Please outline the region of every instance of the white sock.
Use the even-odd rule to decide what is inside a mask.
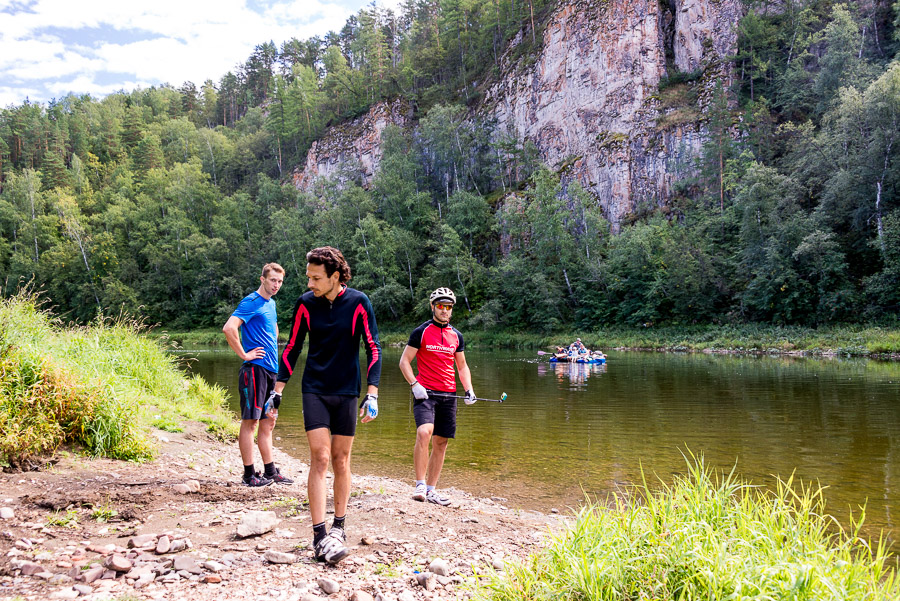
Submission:
[[[425,480],[415,480],[417,488],[420,485],[425,485]]]
[[[435,490],[435,486],[429,485],[427,485],[426,488],[427,492],[431,492],[431,491]]]

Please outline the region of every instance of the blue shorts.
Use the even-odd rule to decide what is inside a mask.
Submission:
[[[268,419],[263,412],[263,407],[275,385],[277,374],[269,371],[257,364],[245,362],[239,372],[239,395],[242,420],[253,420]]]
[[[455,438],[457,405],[456,392],[442,392],[429,390],[427,399],[414,401],[413,412],[417,428],[425,424],[434,424],[433,435],[449,438]]]

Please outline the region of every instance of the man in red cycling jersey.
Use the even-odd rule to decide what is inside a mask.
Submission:
[[[430,296],[432,319],[418,326],[412,333],[400,361],[400,370],[411,387],[414,398],[413,410],[417,428],[414,457],[416,483],[413,499],[447,506],[451,500],[437,492],[436,487],[442,468],[449,439],[455,438],[457,405],[454,361],[465,392],[465,404],[470,405],[476,402],[471,380],[471,374],[464,355],[464,342],[462,334],[449,324],[456,298],[452,290],[440,286]],[[411,363],[414,358],[417,362],[418,376],[414,374]],[[429,442],[432,450],[429,456]]]

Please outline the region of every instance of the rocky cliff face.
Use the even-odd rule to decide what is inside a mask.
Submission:
[[[703,84],[710,88],[718,77],[728,86],[729,73],[722,58],[734,53],[736,45],[736,25],[741,15],[740,0],[562,0],[546,27],[541,53],[531,65],[507,61],[497,82],[488,88],[477,111],[484,117],[495,117],[500,131],[512,131],[536,144],[544,162],[564,172],[564,177],[577,179],[596,196],[615,227],[641,204],[664,204],[670,196],[673,182],[692,169],[692,160],[702,145],[704,129],[698,113],[665,106],[659,94],[659,81],[671,69],[683,72],[703,71]],[[311,149],[305,168],[294,175],[298,187],[307,187],[315,177],[332,175],[342,162],[358,161],[364,183],[371,181],[380,155],[378,135],[387,123],[407,124],[399,104],[376,106],[366,117],[331,131]]]
[[[706,80],[729,76],[720,59],[734,52],[736,40],[735,26],[741,14],[739,0],[575,0],[562,4],[546,27],[542,54],[532,69],[524,70],[510,64],[504,77],[488,91],[482,110],[493,113],[501,128],[510,128],[536,143],[545,162],[552,166],[568,165],[565,175],[576,178],[596,195],[614,227],[641,203],[665,203],[679,174],[691,169],[691,160],[702,144],[703,128],[695,112],[679,119],[665,119],[666,108],[660,102],[659,81],[667,73],[667,53],[680,72],[707,68]]]
[[[381,133],[390,123],[404,128],[410,125],[410,110],[408,104],[399,99],[391,102],[381,102],[373,106],[367,114],[346,123],[330,128],[320,141],[314,142],[308,153],[305,166],[294,170],[292,177],[295,185],[298,189],[307,190],[311,188],[316,179],[336,177],[342,172],[352,172],[360,178],[363,186],[367,187],[372,181],[381,157]]]

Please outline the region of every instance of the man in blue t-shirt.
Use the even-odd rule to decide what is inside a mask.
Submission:
[[[277,262],[264,265],[258,289],[244,298],[222,328],[230,347],[244,362],[239,373],[239,393],[241,412],[241,423],[239,435],[239,447],[244,468],[242,484],[253,487],[268,486],[274,482],[286,485],[294,484],[292,480],[282,476],[274,464],[272,446],[273,431],[281,398],[274,390],[279,364],[277,345],[278,331],[274,296],[283,284],[284,270]],[[257,445],[264,464],[264,474],[260,474],[254,469],[253,440],[258,425]]]

